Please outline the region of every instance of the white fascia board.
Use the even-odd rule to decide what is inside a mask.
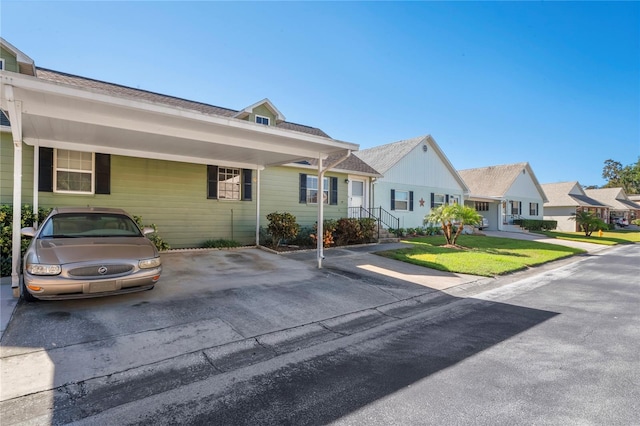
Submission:
[[[182,156],[130,149],[125,149],[109,147],[100,147],[100,153],[133,157],[189,163],[200,164],[212,164],[217,163],[215,159],[204,158],[198,157]],[[25,144],[33,146],[37,144],[38,146],[43,147],[85,152],[95,152],[90,148],[94,147],[82,143],[64,142],[40,139],[24,138]],[[219,163],[226,165],[224,166],[251,169],[264,169],[261,165],[250,163],[240,162],[236,162],[225,160],[219,160]]]
[[[201,114],[194,111],[142,100],[114,96],[95,91],[68,86],[39,79],[34,77],[0,71],[0,84],[10,84],[17,88],[33,91],[37,93],[46,93],[71,98],[78,98],[88,101],[171,116],[203,122],[246,131],[260,135],[271,135],[279,138],[290,139],[313,144],[315,151],[332,152],[343,150],[358,150],[358,145],[323,137],[280,129],[272,126],[264,126],[242,120]]]
[[[378,174],[371,173],[352,170],[334,168],[330,171],[334,172],[346,174],[350,174],[369,177],[382,177],[382,175]],[[312,165],[292,163],[286,163],[281,166],[290,167],[317,170],[317,165]]]

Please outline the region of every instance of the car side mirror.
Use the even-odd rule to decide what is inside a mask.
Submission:
[[[37,231],[36,230],[34,227],[25,227],[20,230],[21,235],[29,237],[34,237]]]
[[[155,232],[155,230],[151,227],[144,227],[142,231],[144,235],[147,235]]]

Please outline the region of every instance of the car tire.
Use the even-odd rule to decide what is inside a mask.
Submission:
[[[34,296],[27,290],[23,280],[21,280],[20,285],[20,293],[21,297],[24,301],[29,303],[36,302],[39,300]]]

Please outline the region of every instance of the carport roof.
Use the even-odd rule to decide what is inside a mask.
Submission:
[[[205,164],[223,164],[234,167],[257,168],[343,154],[358,149],[358,145],[332,139],[320,129],[284,121],[272,126],[261,125],[234,117],[239,111],[76,76],[42,68],[37,68],[37,77],[6,71],[0,71],[2,90],[2,110],[9,111],[9,103],[19,106],[22,123],[22,139],[26,144],[82,151],[90,151],[147,158]]]

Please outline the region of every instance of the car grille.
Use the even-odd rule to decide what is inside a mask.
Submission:
[[[71,276],[80,277],[107,277],[117,275],[121,275],[129,273],[133,270],[133,266],[128,264],[122,264],[120,265],[96,265],[72,269],[67,273]],[[100,268],[106,268],[106,271],[104,273],[100,273]]]

